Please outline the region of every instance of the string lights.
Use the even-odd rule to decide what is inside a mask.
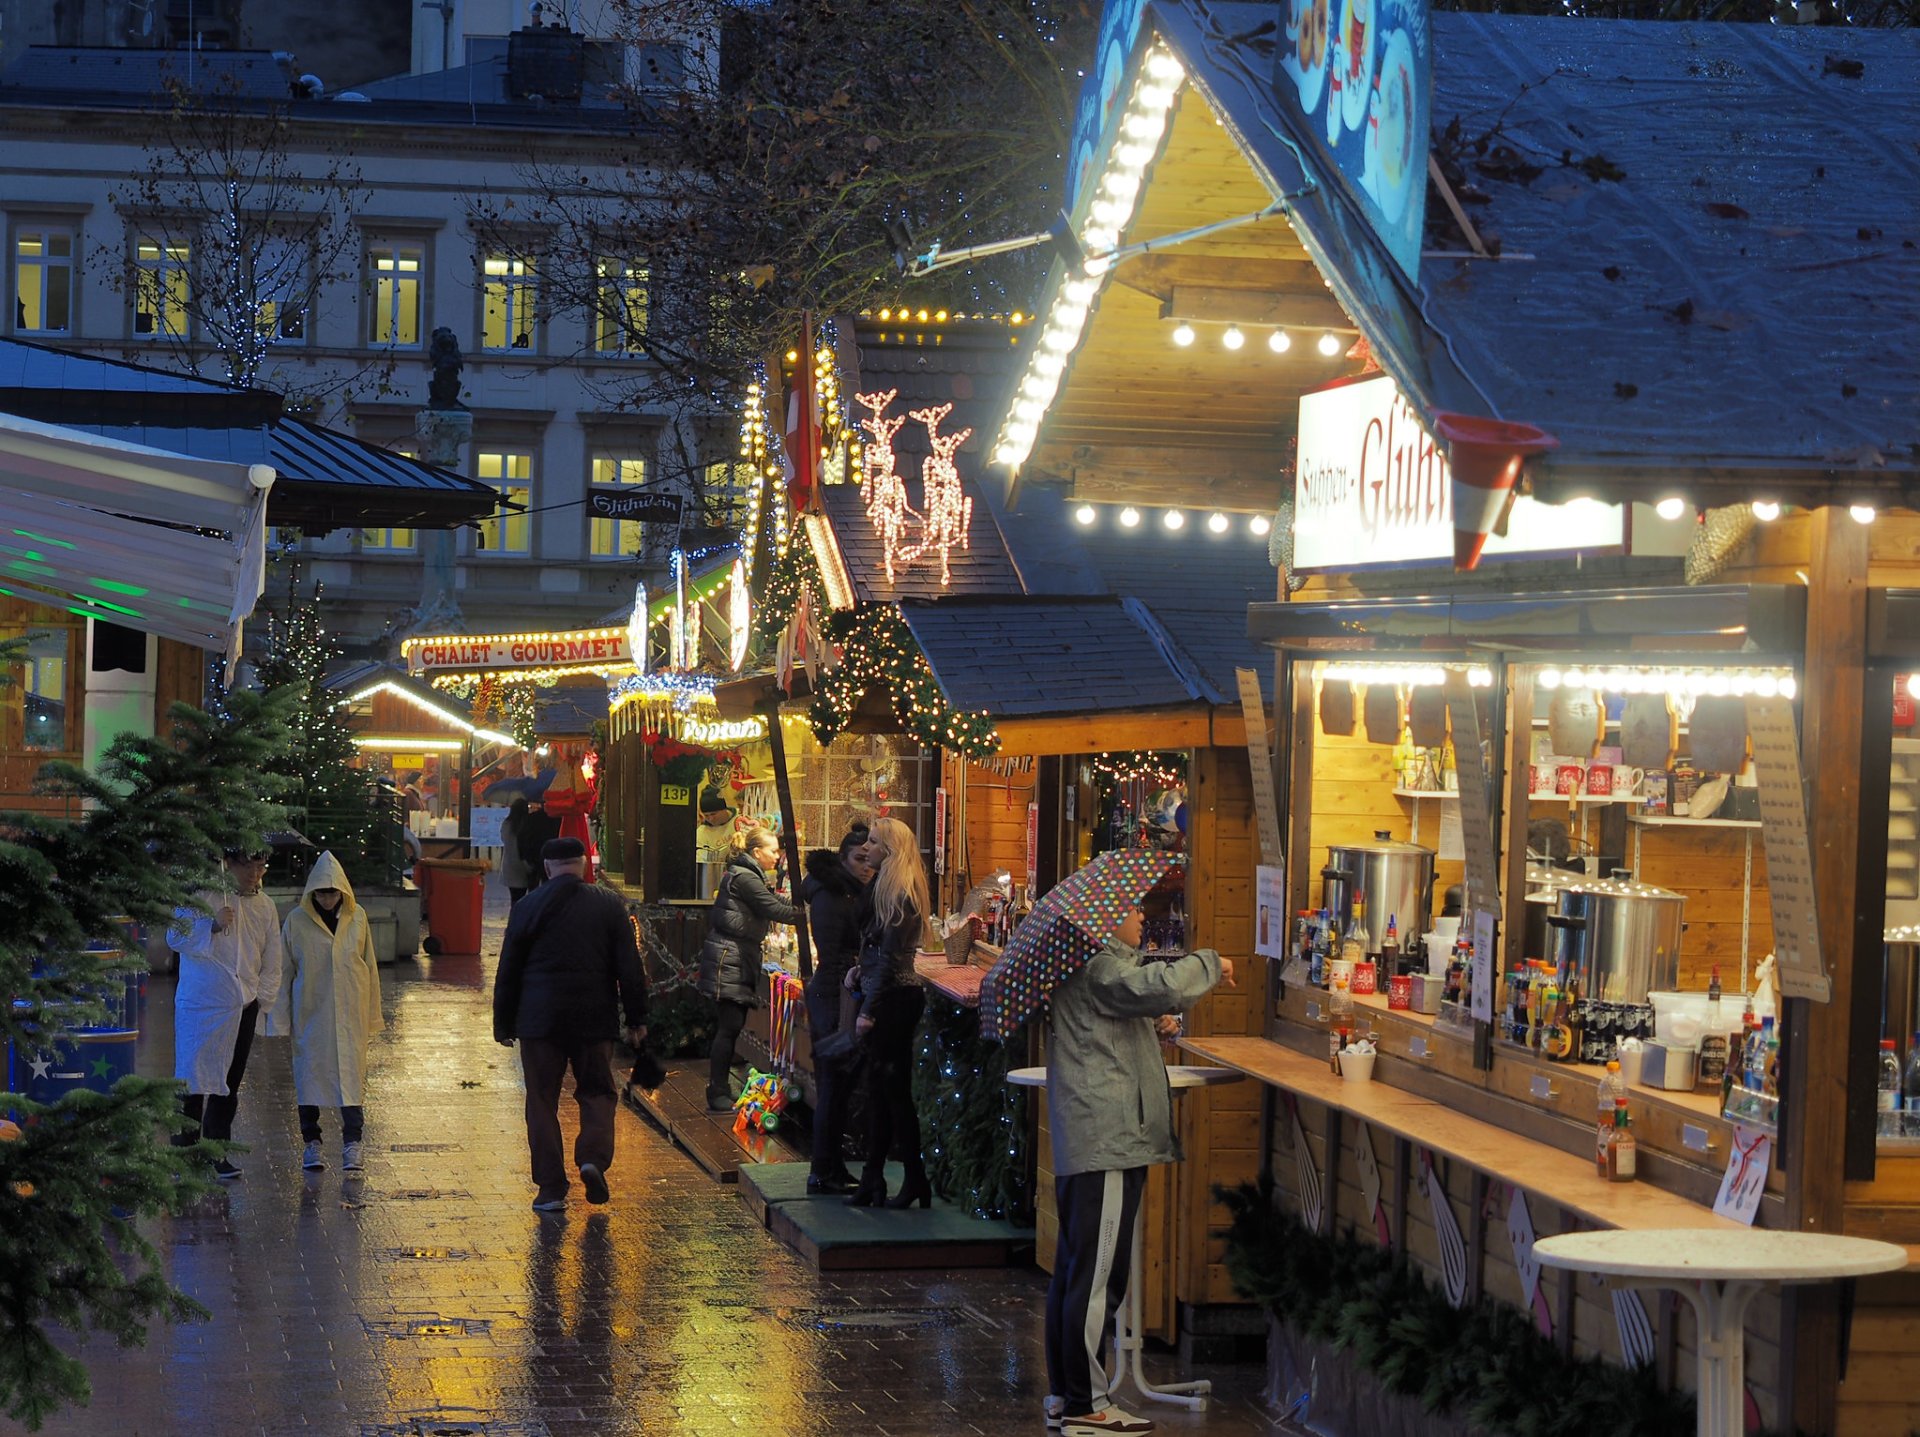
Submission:
[[[465,717],[452,710],[433,703],[425,697],[389,680],[383,680],[360,690],[338,701],[337,707],[351,706],[371,699],[378,694],[389,694],[450,726],[484,741],[515,746],[514,740],[507,735],[475,725]]]
[[[821,678],[809,714],[816,737],[825,745],[845,730],[864,696],[871,690],[887,696],[904,730],[931,746],[950,748],[975,759],[997,752],[1001,741],[987,713],[961,713],[948,703],[917,642],[895,607],[878,604],[831,614],[826,621],[829,636],[841,653],[841,662]]]
[[[1181,784],[1185,781],[1186,763],[1182,755],[1170,752],[1131,751],[1118,753],[1101,752],[1093,761],[1092,767],[1097,780],[1104,790],[1123,784],[1143,782],[1163,788]]]
[[[932,453],[923,461],[923,512],[920,540],[901,554],[908,564],[916,561],[929,550],[938,550],[942,587],[950,585],[950,557],[953,547],[968,549],[972,502],[965,494],[953,456],[973,431],[970,426],[948,435],[939,434],[939,426],[953,410],[951,401],[940,406],[910,411],[910,416],[926,426]]]
[[[1355,682],[1363,685],[1384,684],[1405,688],[1443,685],[1449,670],[1458,670],[1463,666],[1413,663],[1333,662],[1325,665],[1321,676],[1326,680]],[[1491,687],[1494,678],[1489,667],[1469,666],[1465,670],[1469,685],[1476,688]]]
[[[1079,235],[1088,257],[1077,272],[1069,272],[1051,297],[1045,324],[1031,349],[1015,406],[1003,423],[991,450],[994,463],[1016,468],[1025,462],[1033,447],[1041,421],[1059,389],[1067,359],[1077,350],[1087,318],[1113,266],[1112,255],[1133,215],[1144,184],[1145,171],[1159,153],[1174,102],[1186,78],[1181,62],[1156,40],[1147,51],[1121,119],[1117,138],[1097,184],[1089,187],[1088,223]]]
[[[919,518],[908,501],[904,481],[898,473],[893,438],[906,422],[906,416],[887,417],[885,412],[898,396],[898,388],[883,392],[855,394],[855,402],[872,413],[859,424],[869,435],[865,495],[867,515],[881,541],[883,561],[888,584],[892,585],[909,526]]]
[[[1705,696],[1748,696],[1795,698],[1798,683],[1789,669],[1713,668],[1634,668],[1609,666],[1590,668],[1543,668],[1537,678],[1542,689],[1589,689],[1612,693],[1664,693],[1677,699],[1690,699]]]

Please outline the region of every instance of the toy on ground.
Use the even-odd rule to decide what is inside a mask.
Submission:
[[[738,1133],[755,1129],[768,1135],[777,1130],[787,1106],[801,1096],[798,1084],[776,1073],[749,1068],[747,1081],[735,1104],[737,1115],[733,1126]]]

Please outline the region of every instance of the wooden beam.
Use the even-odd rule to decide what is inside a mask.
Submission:
[[[1211,716],[1207,706],[1197,704],[1191,708],[1174,710],[1139,710],[1116,714],[1002,719],[995,721],[1001,740],[1000,756],[1089,754],[1115,750],[1144,750],[1204,747],[1211,741]]]
[[[1354,331],[1355,325],[1335,299],[1318,283],[1310,290],[1295,291],[1216,288],[1176,284],[1164,313],[1165,319],[1217,323],[1237,323],[1241,325]]]
[[[1277,442],[1253,449],[1235,450],[1214,446],[1079,444],[1050,442],[1039,447],[1030,462],[1031,471],[1070,481],[1076,498],[1161,505],[1184,504],[1253,513],[1272,513],[1284,491],[1282,458]]]
[[[1315,264],[1302,252],[1298,258],[1233,257],[1195,253],[1185,249],[1141,256],[1124,262],[1113,271],[1114,281],[1165,299],[1181,284],[1240,289],[1331,293]]]
[[[1859,858],[1864,717],[1868,531],[1834,506],[1813,515],[1805,656],[1801,688],[1804,699],[1803,763],[1811,805],[1812,858],[1821,949],[1832,986],[1832,1001],[1787,1000],[1787,1080],[1782,1145],[1788,1180],[1788,1223],[1795,1231],[1843,1232],[1851,1108],[1856,1102],[1872,1108],[1872,1082],[1850,1095],[1849,1075],[1856,983],[1879,989],[1869,966],[1881,953],[1877,933],[1862,935]],[[1831,1292],[1802,1295],[1792,1338],[1794,1427],[1811,1432],[1833,1431],[1837,1406],[1839,1317]],[[1865,1113],[1870,1144],[1872,1115]]]

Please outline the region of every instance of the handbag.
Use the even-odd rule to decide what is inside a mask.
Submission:
[[[850,1065],[860,1054],[863,1043],[855,1028],[862,1001],[857,991],[844,985],[840,987],[838,1021],[835,1030],[813,1043],[813,1055],[816,1063],[826,1063],[837,1067]]]

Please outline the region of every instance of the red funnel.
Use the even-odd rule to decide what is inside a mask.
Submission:
[[[1529,456],[1557,448],[1558,439],[1536,426],[1439,411],[1434,415],[1433,432],[1447,447],[1451,479],[1450,495],[1455,525],[1455,570],[1468,571],[1476,568],[1487,540]]]

